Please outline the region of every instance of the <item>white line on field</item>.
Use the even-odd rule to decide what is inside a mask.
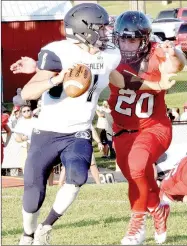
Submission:
[[[78,199],[75,201],[80,202],[84,202],[89,203],[98,202],[102,203],[101,202],[105,203],[109,202],[107,203],[128,203],[128,201],[122,200],[99,200],[101,201],[96,200],[92,200],[88,199],[90,200]],[[17,196],[6,195],[2,196],[2,199],[7,199],[18,198],[22,199],[22,196]]]
[[[97,202],[102,203],[110,203],[114,204],[118,203],[118,204],[122,203],[120,204],[126,204],[130,202],[127,200],[103,200],[97,201],[99,200],[93,200],[77,199],[76,202],[84,203],[88,203],[86,204],[95,202],[99,203]],[[7,195],[3,195],[2,197],[2,201],[7,199],[11,199],[16,198],[22,199],[22,196],[15,196]],[[175,204],[176,203],[170,204],[174,206],[173,207],[182,205],[183,207],[184,203],[180,202],[179,202]]]

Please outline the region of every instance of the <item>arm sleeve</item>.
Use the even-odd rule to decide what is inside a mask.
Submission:
[[[60,59],[55,53],[55,52],[49,50],[44,48],[45,49],[41,49],[40,53],[38,54],[38,58],[37,67],[41,70],[46,70],[50,71],[59,72],[63,69],[62,66],[61,60]],[[61,95],[63,90],[63,86],[61,84],[50,89],[48,93],[49,93],[50,97],[54,99],[59,99]]]

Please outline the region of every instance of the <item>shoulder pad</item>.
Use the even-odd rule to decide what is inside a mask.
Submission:
[[[49,50],[42,49],[38,55],[38,59],[37,66],[40,70],[46,70],[58,72],[62,70],[62,64],[60,58],[53,52]]]

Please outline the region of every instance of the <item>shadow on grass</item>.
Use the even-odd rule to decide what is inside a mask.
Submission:
[[[4,236],[11,235],[22,234],[23,232],[23,228],[15,228],[13,229],[4,231],[3,229],[1,234],[2,238]]]
[[[171,210],[169,217],[183,216],[184,216],[184,211],[180,211],[174,212],[175,211],[172,212]]]
[[[120,217],[118,218],[110,216],[102,220],[82,220],[75,222],[63,224],[62,223],[54,226],[54,229],[68,228],[83,227],[97,225],[101,223],[103,224],[103,223],[107,225],[107,224],[119,222],[123,221],[125,222],[129,221],[129,217]],[[15,235],[24,233],[22,228],[16,228],[14,229],[3,231],[2,229],[2,237],[4,236],[11,235]]]
[[[96,157],[96,161],[98,168],[107,168],[113,170],[115,170],[116,169],[115,160],[111,159],[103,159],[99,157],[100,158]]]
[[[55,226],[56,229],[65,228],[82,227],[88,226],[97,225],[101,223],[103,224],[103,223],[107,225],[108,224],[124,221],[122,222],[126,222],[129,221],[129,217],[120,217],[118,218],[110,216],[106,218],[101,220],[81,220],[77,222],[73,223],[64,224],[60,224]]]
[[[168,236],[165,243],[168,244],[173,243],[177,243],[179,241],[181,245],[185,245],[183,244],[187,242],[187,235],[175,235],[173,236]],[[152,237],[150,237],[146,239],[146,243],[150,243],[150,242],[154,241],[154,236]]]
[[[171,243],[179,241],[177,240],[183,241],[180,243],[187,243],[187,235],[175,235],[173,236],[168,236],[167,239],[167,243]]]

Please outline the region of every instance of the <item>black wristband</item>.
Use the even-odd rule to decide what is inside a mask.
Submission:
[[[144,82],[137,81],[135,82],[125,81],[125,85],[124,89],[128,90],[126,89],[135,90],[133,91],[139,90],[143,83]]]
[[[60,85],[55,86],[50,89],[48,93],[49,93],[50,97],[54,99],[59,99],[63,91],[63,84],[58,84]]]
[[[122,73],[124,79],[125,85],[124,89],[126,89],[135,90],[133,91],[139,90],[143,83],[145,81],[139,77],[139,76],[134,73],[131,72],[127,70],[123,70]]]

